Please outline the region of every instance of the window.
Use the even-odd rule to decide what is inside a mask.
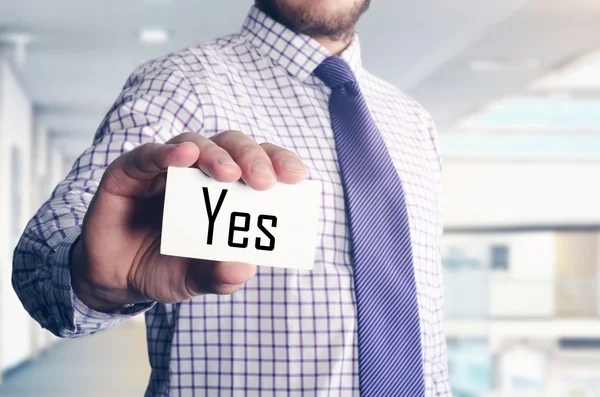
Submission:
[[[16,145],[11,147],[11,216],[11,232],[13,240],[10,243],[16,245],[22,232],[21,217],[23,195],[21,190],[23,181],[22,168],[22,163],[21,154],[19,149]]]
[[[492,270],[501,270],[505,271],[509,269],[509,247],[505,245],[493,245],[491,248],[491,266]]]

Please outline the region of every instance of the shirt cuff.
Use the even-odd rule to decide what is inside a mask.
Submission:
[[[73,290],[71,283],[70,258],[72,250],[78,240],[81,233],[81,227],[74,227],[67,230],[67,236],[59,245],[56,251],[55,264],[53,268],[53,287],[54,294],[53,315],[63,327],[65,333],[70,336],[87,335],[112,326],[123,320],[145,312],[154,306],[155,302],[129,305],[118,313],[107,313],[99,312],[90,308],[77,297]]]

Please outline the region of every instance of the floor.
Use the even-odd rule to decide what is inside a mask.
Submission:
[[[0,386],[0,397],[142,397],[150,374],[143,323],[132,321],[90,337],[73,340],[62,340],[34,360],[8,372],[4,377]]]

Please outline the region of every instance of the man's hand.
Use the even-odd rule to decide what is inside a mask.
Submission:
[[[209,139],[193,133],[184,133],[164,144],[148,143],[122,155],[108,167],[84,218],[81,237],[73,250],[71,263],[72,285],[77,297],[94,310],[109,312],[127,304],[154,301],[168,303],[184,301],[202,293],[232,294],[255,275],[256,267],[247,263],[215,262],[160,255],[161,224],[167,168],[171,166],[184,167],[196,166],[218,181],[231,182],[241,178],[251,187],[257,190],[265,190],[273,187],[277,180],[292,184],[301,182],[306,176],[306,170],[299,158],[292,152],[268,143],[259,144],[239,131],[226,131]]]

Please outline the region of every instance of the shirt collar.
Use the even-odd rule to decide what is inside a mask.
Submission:
[[[242,34],[247,36],[251,44],[270,57],[278,64],[283,67],[293,76],[302,81],[306,80],[321,62],[332,54],[317,41],[306,35],[296,33],[277,22],[253,5],[250,10],[242,29]],[[358,76],[361,66],[361,55],[359,37],[355,34],[351,43],[340,55],[349,65],[354,74]]]

